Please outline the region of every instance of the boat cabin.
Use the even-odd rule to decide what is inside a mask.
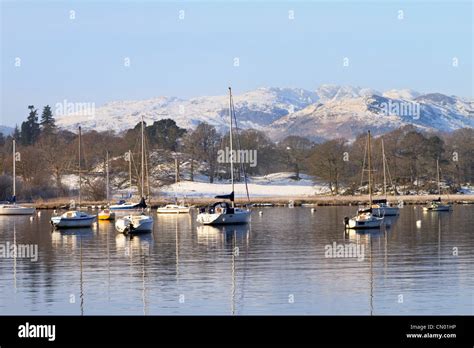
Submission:
[[[234,212],[234,208],[232,208],[228,202],[217,202],[213,204],[212,204],[207,207],[207,212],[210,214],[233,214]],[[206,212],[206,208],[200,208],[200,213],[204,213]]]

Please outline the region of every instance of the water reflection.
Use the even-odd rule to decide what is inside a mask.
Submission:
[[[128,237],[115,231],[113,223],[101,220],[96,229],[51,231],[48,211],[31,221],[27,218],[0,218],[0,242],[38,244],[39,254],[37,263],[17,257],[0,259],[0,312],[7,314],[58,314],[62,315],[127,314],[229,314],[363,314],[473,314],[472,253],[462,252],[453,257],[453,249],[470,250],[474,249],[471,227],[474,223],[474,206],[456,206],[451,214],[423,214],[421,209],[406,206],[387,228],[379,231],[344,231],[341,220],[352,211],[353,207],[320,207],[312,214],[308,208],[266,208],[262,216],[255,216],[250,225],[200,226],[195,223],[195,212],[189,215],[156,216],[154,233]],[[326,258],[325,245],[335,243],[364,245],[365,257],[360,261],[354,258]],[[397,303],[398,294],[403,294],[405,303]],[[295,302],[288,303],[289,293],[295,296]],[[74,293],[76,302],[69,304],[69,297]],[[178,301],[183,293],[183,303]]]
[[[250,224],[238,224],[234,225],[225,225],[219,226],[203,225],[197,226],[198,243],[206,245],[213,244],[217,244],[228,245],[235,240],[245,241],[247,243],[249,242],[250,230]]]
[[[238,282],[239,272],[243,272],[243,281],[245,281],[246,266],[241,271],[238,267],[239,262],[243,259],[245,264],[248,253],[250,231],[251,225],[249,224],[237,224],[235,225],[229,225],[215,226],[205,225],[197,226],[198,243],[205,245],[219,245],[227,251],[230,255],[230,272],[231,276],[230,299],[230,314],[233,315],[237,314],[236,303],[237,299],[236,298],[238,290]],[[243,290],[241,293],[243,298]]]

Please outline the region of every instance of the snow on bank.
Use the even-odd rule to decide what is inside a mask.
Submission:
[[[266,197],[289,196],[308,196],[320,194],[325,194],[330,192],[327,185],[319,184],[315,184],[309,175],[301,175],[301,180],[295,180],[291,178],[293,173],[282,172],[258,177],[249,178],[248,189],[251,197]],[[231,186],[229,181],[212,183],[201,182],[181,181],[182,182],[166,186],[160,188],[160,194],[170,196],[202,197],[205,198],[212,197],[216,195],[227,194],[231,193]],[[235,193],[236,197],[246,197],[245,183],[235,183]]]

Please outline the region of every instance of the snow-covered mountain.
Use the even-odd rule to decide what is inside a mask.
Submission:
[[[427,131],[450,131],[465,127],[474,128],[474,102],[467,101],[457,97],[451,97],[436,93],[422,95],[418,93],[405,91],[391,91],[382,95],[374,94],[357,95],[331,99],[323,103],[312,104],[304,109],[281,118],[273,123],[270,128],[269,133],[272,138],[279,139],[289,135],[296,135],[305,136],[317,140],[342,137],[348,139],[353,139],[359,134],[369,129],[376,135],[382,134],[405,125],[410,124]],[[395,98],[387,97],[388,94]]]
[[[174,97],[159,97],[145,100],[133,101],[117,101],[108,103],[95,109],[94,115],[71,114],[57,117],[57,124],[63,128],[74,130],[80,125],[85,129],[93,129],[99,131],[107,130],[112,127],[116,132],[132,128],[139,122],[142,115],[147,123],[166,118],[171,118],[182,128],[194,128],[201,122],[206,122],[221,130],[227,129],[229,123],[228,114],[229,99],[227,95],[182,99]],[[296,88],[261,88],[239,95],[233,95],[234,103],[238,118],[239,126],[243,128],[250,128],[263,129],[274,121],[290,113],[301,110],[312,103],[316,102],[318,98],[316,93]]]
[[[375,134],[380,134],[410,123],[421,129],[449,131],[465,127],[474,127],[474,101],[467,100],[454,96],[449,96],[438,93],[423,94],[409,89],[387,91],[382,93],[373,89],[348,86],[322,85],[313,92],[297,88],[261,88],[238,95],[234,95],[234,102],[240,128],[253,128],[265,131],[271,137],[277,140],[289,135],[298,135],[310,137],[314,140],[320,140],[338,137],[353,139],[356,135],[369,129]],[[115,101],[96,108],[94,115],[69,114],[57,117],[58,126],[75,131],[80,124],[84,129],[120,131],[135,127],[142,115],[147,123],[166,118],[174,119],[180,127],[194,128],[201,122],[208,122],[223,132],[228,126],[228,95],[188,98],[160,97],[145,100],[131,101]]]

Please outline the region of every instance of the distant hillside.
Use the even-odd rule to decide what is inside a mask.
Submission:
[[[421,129],[449,131],[465,127],[474,128],[474,101],[454,96],[449,96],[438,93],[423,94],[408,89],[387,91],[383,93],[372,89],[348,86],[321,85],[315,92],[297,88],[262,88],[234,96],[234,100],[239,124],[243,128],[254,128],[267,132],[272,138],[277,140],[289,135],[301,135],[317,140],[341,137],[350,139],[369,128],[376,134],[387,132],[404,125],[411,124]],[[75,114],[56,116],[58,125],[63,128],[75,131],[80,124],[85,129],[93,129],[99,131],[113,129],[118,132],[135,127],[142,115],[148,123],[161,119],[172,118],[180,127],[193,128],[202,121],[213,125],[222,132],[228,127],[228,96],[224,94],[220,96],[199,97],[188,99],[182,99],[174,97],[158,97],[146,100],[130,101],[114,101],[101,106],[96,106],[95,115],[81,115]]]

